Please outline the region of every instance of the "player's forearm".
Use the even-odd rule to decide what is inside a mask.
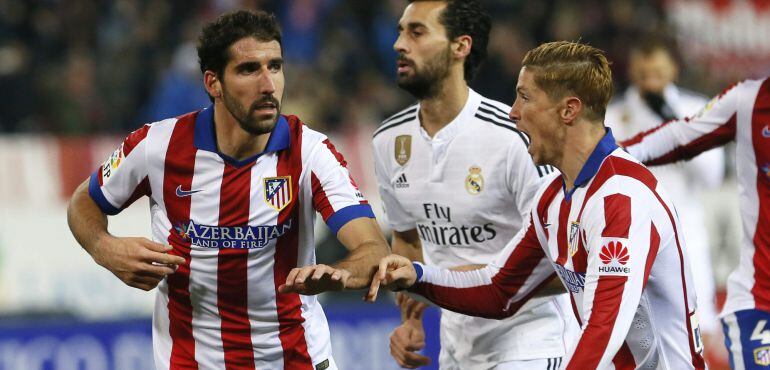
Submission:
[[[490,267],[479,269],[463,271],[457,271],[431,266],[423,266],[423,276],[409,290],[425,297],[440,307],[456,312],[468,315],[494,319],[502,319],[513,315],[523,303],[509,304],[511,297],[496,285],[492,280],[497,270]]]
[[[369,286],[376,271],[380,260],[389,254],[387,243],[384,238],[374,239],[364,241],[350,251],[347,257],[333,265],[335,268],[344,269],[350,272],[351,276],[348,280],[345,287],[347,289],[361,289]]]
[[[73,235],[80,245],[90,254],[95,257],[94,255],[99,244],[99,240],[110,236],[107,228],[108,224],[107,217],[92,199],[88,193],[88,180],[77,188],[72,197],[69,204],[67,214],[68,224]]]

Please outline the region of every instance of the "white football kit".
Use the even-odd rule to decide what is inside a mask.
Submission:
[[[146,125],[128,136],[120,148],[91,176],[89,194],[106,214],[116,214],[142,196],[150,197],[152,237],[155,242],[172,245],[170,253],[184,257],[187,262],[159,283],[153,320],[153,343],[156,369],[336,369],[332,355],[327,321],[316,296],[276,293],[293,267],[315,264],[313,226],[317,210],[334,233],[349,221],[359,217],[373,217],[371,210],[347,171],[344,159],[325,136],[306,127],[294,116],[280,116],[264,152],[240,162],[219,153],[216,144],[212,106],[201,111]]]
[[[672,199],[678,213],[692,266],[698,266],[693,275],[697,294],[701,328],[704,332],[711,333],[719,330],[715,299],[715,282],[710,254],[708,232],[699,195],[699,191],[716,187],[722,182],[724,175],[724,151],[720,147],[705,152],[688,162],[649,168]],[[662,123],[664,119],[651,109],[645,102],[637,88],[630,87],[610,103],[605,114],[605,122],[618,140],[625,140],[641,132],[646,131]],[[664,89],[663,97],[674,116],[681,118],[694,114],[704,107],[708,101],[705,97],[688,91],[671,84]]]
[[[397,231],[417,230],[422,244],[424,260],[428,264],[448,268],[464,265],[491,263],[523,225],[522,217],[527,215],[541,178],[555,169],[549,166],[536,168],[527,152],[526,138],[507,117],[510,106],[485,98],[469,89],[468,100],[459,115],[431,138],[421,126],[418,116],[419,104],[408,108],[386,120],[374,136],[373,142],[376,173],[390,228]],[[577,326],[572,317],[565,317],[556,301],[560,296],[566,310],[570,309],[565,295],[532,299],[517,315],[501,321],[472,317],[442,309],[440,365],[442,369],[489,369],[506,361],[554,358],[564,356],[566,349],[564,334],[566,325]],[[552,359],[547,363],[555,365],[558,360]]]
[[[627,153],[618,148],[609,129],[577,176],[574,188],[567,191],[560,174],[549,175],[544,186],[537,193],[526,225],[509,244],[496,261],[479,270],[455,271],[414,263],[419,278],[411,290],[424,296],[441,306],[458,312],[492,318],[502,318],[516,313],[538,289],[557,275],[570,293],[573,310],[583,328],[580,335],[568,352],[560,369],[637,369],[705,369],[697,320],[696,299],[684,243],[673,207],[652,173]]]

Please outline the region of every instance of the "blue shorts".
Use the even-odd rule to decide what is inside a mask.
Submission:
[[[753,309],[734,312],[721,319],[724,332],[726,346],[728,350],[731,369],[736,370],[770,370],[770,312]]]

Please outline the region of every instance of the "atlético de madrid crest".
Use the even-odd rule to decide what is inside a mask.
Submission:
[[[282,176],[280,177],[270,177],[264,178],[264,197],[266,203],[278,211],[280,211],[284,208],[291,202],[292,198],[291,176]]]

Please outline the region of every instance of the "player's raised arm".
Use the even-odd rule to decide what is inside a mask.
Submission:
[[[620,143],[629,153],[647,165],[658,165],[671,163],[682,160],[688,160],[710,149],[723,145],[728,142],[735,140],[737,115],[743,83],[729,88],[714,98],[698,113],[692,117],[668,121],[652,129],[648,130]]]
[[[380,263],[377,280],[372,285],[380,284],[390,289],[398,290],[407,288],[411,291],[424,296],[441,307],[457,312],[474,316],[499,319],[511,316],[530,298],[556,275],[539,242],[530,217],[527,227],[521,230],[509,243],[495,262],[480,269],[465,271],[450,270],[411,262],[401,256],[389,256]]]

